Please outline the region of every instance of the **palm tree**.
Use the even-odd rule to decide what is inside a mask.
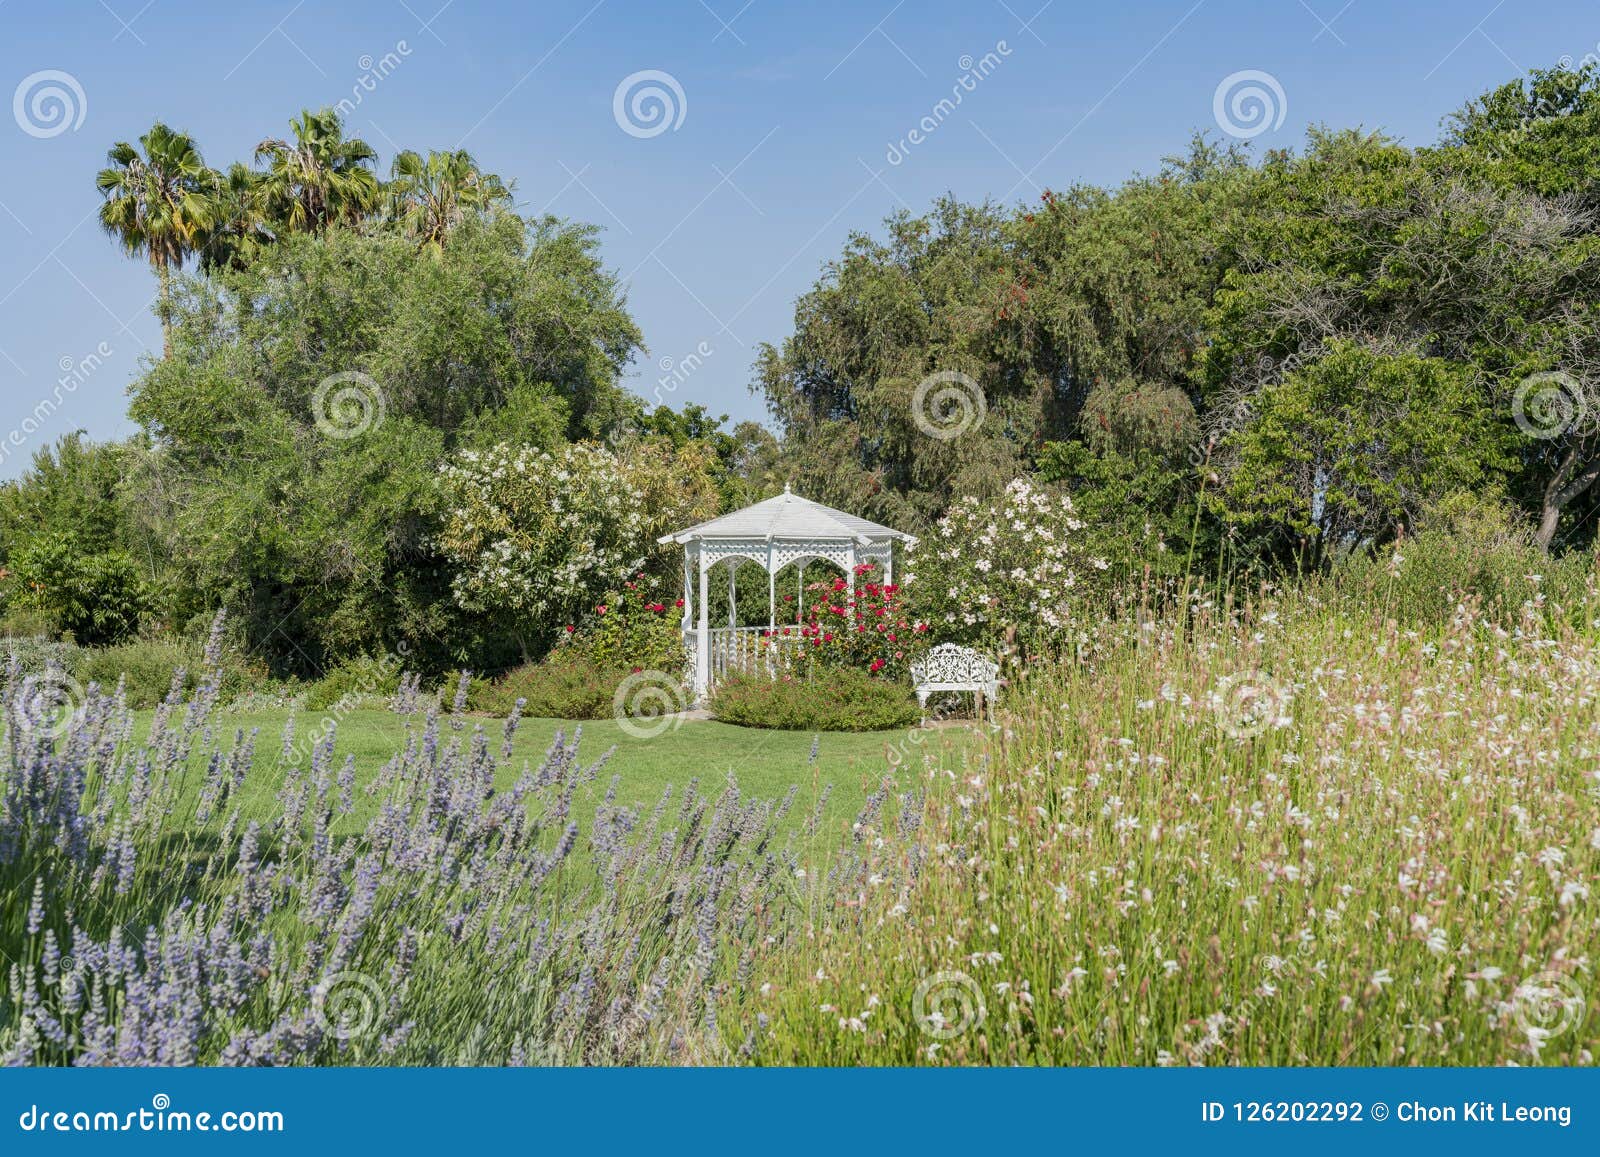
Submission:
[[[117,142],[106,154],[110,165],[97,174],[96,183],[105,200],[99,211],[100,224],[131,255],[146,255],[159,281],[158,315],[162,324],[165,357],[172,353],[171,318],[171,275],[196,250],[210,228],[214,207],[210,196],[214,175],[207,169],[193,138],[158,121],[139,139],[143,152],[128,142]]]
[[[417,152],[405,150],[394,159],[390,184],[391,216],[403,230],[428,249],[439,252],[448,234],[470,215],[487,213],[510,202],[511,194],[497,174],[484,173],[466,150],[431,151],[425,161]]]
[[[261,174],[236,161],[226,173],[213,173],[213,222],[199,256],[201,267],[209,273],[225,269],[241,269],[253,262],[275,238],[267,227],[261,191]]]
[[[267,226],[266,212],[261,197],[261,175],[247,165],[235,161],[225,173],[211,173],[211,227],[200,250],[200,267],[211,275],[223,269],[242,269],[256,259],[275,240]]]
[[[255,159],[269,161],[259,187],[270,224],[281,228],[318,233],[333,224],[357,222],[378,208],[382,191],[374,171],[378,154],[363,140],[345,137],[342,122],[336,110],[326,108],[319,112],[304,111],[291,125],[294,143],[280,139],[265,140],[256,148]]]

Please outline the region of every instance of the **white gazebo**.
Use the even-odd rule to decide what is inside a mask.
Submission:
[[[783,639],[778,618],[777,576],[785,567],[797,567],[797,615],[803,615],[804,593],[801,577],[805,565],[817,559],[838,565],[853,592],[856,566],[871,563],[882,565],[885,583],[893,581],[893,546],[896,541],[913,546],[914,536],[800,497],[786,487],[783,494],[659,539],[660,544],[677,543],[684,548],[684,640],[692,656],[694,696],[700,702],[718,675],[760,653],[763,636],[776,648]],[[765,627],[737,624],[736,571],[742,561],[754,562],[768,573],[769,616]],[[708,618],[711,571],[725,563],[728,571],[729,624],[713,629]]]

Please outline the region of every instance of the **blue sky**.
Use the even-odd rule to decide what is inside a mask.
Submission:
[[[159,344],[148,266],[125,258],[96,226],[93,177],[112,141],[137,138],[158,117],[195,134],[213,166],[245,158],[302,108],[350,102],[349,127],[390,159],[397,149],[465,147],[515,185],[521,206],[602,225],[605,261],[622,274],[648,346],[629,383],[649,398],[674,362],[698,350],[703,363],[661,395],[740,418],[763,416],[747,385],[758,344],[788,334],[793,304],[852,230],[871,230],[899,206],[921,211],[941,192],[1013,203],[1077,181],[1114,183],[1182,148],[1195,130],[1253,132],[1256,147],[1295,146],[1309,123],[1377,127],[1414,144],[1434,139],[1441,117],[1472,95],[1524,71],[1600,52],[1600,2],[1327,0],[1071,3],[1066,0],[857,1],[603,0],[530,4],[433,0],[358,3],[144,0],[0,0],[0,96],[13,95],[12,116],[0,118],[0,479],[21,473],[35,447],[79,427],[100,438],[127,433],[126,387]],[[1268,121],[1219,126],[1213,102],[1224,79],[1247,71],[1272,105]],[[654,85],[673,106],[670,125],[631,114],[631,93]],[[54,87],[71,109],[53,121],[30,100]],[[88,363],[63,390],[62,366]],[[959,88],[958,107],[938,109]]]

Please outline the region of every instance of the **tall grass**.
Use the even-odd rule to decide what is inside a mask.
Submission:
[[[1004,699],[1005,714],[987,752],[963,774],[933,773],[916,837],[868,832],[869,858],[849,871],[849,886],[811,894],[807,932],[763,957],[742,1031],[754,1030],[754,1059],[765,1064],[1592,1064],[1600,1041],[1600,646],[1600,599],[1591,583],[1575,604],[1554,608],[1536,597],[1506,623],[1461,602],[1428,629],[1399,626],[1375,600],[1274,592],[1244,607],[1192,597],[1185,606],[1102,625],[1076,663],[1028,671]]]

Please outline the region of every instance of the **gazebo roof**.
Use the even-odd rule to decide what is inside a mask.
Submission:
[[[809,500],[794,494],[786,486],[783,494],[660,538],[661,544],[711,540],[799,540],[817,542],[881,542],[885,540],[917,541],[915,536]]]

